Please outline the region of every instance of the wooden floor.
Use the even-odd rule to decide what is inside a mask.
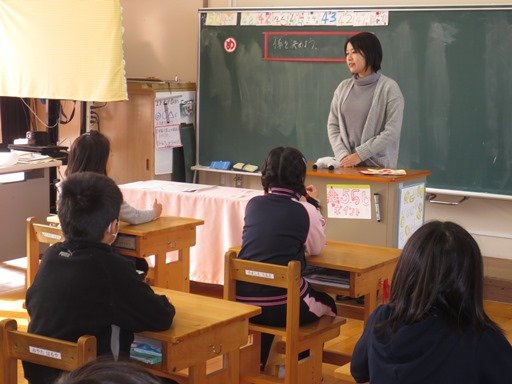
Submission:
[[[27,315],[23,305],[25,293],[24,285],[25,283],[25,269],[23,261],[14,261],[16,262],[0,263],[0,319],[5,318],[13,318],[17,320],[20,329],[26,329],[28,321]],[[361,334],[363,326],[363,322],[358,320],[348,319],[346,324],[342,326],[341,333],[339,337],[327,343],[326,348],[331,350],[335,350],[350,355],[356,342]],[[486,301],[485,306],[488,315],[503,328],[509,341],[512,343],[512,304]],[[218,297],[222,297],[222,287],[220,286],[196,283],[191,282],[191,291],[195,293]],[[324,364],[324,379],[322,384],[330,384],[339,383],[339,380],[335,379],[332,372],[339,367],[331,365]],[[26,384],[20,366],[18,384]]]

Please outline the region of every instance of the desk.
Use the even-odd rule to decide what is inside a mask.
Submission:
[[[125,201],[140,210],[152,205],[155,198],[163,204],[163,214],[173,216],[201,218],[205,224],[197,229],[197,243],[190,251],[190,279],[195,281],[213,284],[223,284],[224,254],[230,247],[241,244],[246,203],[254,196],[261,195],[263,191],[248,189],[214,186],[206,186],[157,180],[150,180],[120,185]],[[191,192],[184,192],[183,185],[193,188],[204,188]]]
[[[176,309],[176,314],[172,325],[169,330],[160,332],[143,332],[142,335],[162,342],[162,363],[151,367],[152,372],[166,377],[186,368],[189,368],[189,383],[193,384],[202,383],[216,383],[223,384],[239,382],[239,348],[246,344],[248,339],[248,319],[261,313],[260,307],[204,296],[154,287],[155,293],[167,296]],[[221,355],[225,356],[223,368],[209,376],[206,372],[206,361]]]
[[[329,240],[346,241],[384,246],[402,248],[409,235],[423,223],[424,215],[424,203],[426,178],[432,173],[426,170],[406,170],[406,175],[391,176],[365,175],[359,172],[366,168],[341,168],[331,171],[324,169],[312,170],[312,164],[308,163],[306,183],[315,185],[318,190],[318,197],[322,204],[322,212],[326,220],[326,235]],[[370,215],[363,218],[352,218],[350,208],[356,206],[370,209]],[[339,203],[335,201],[328,202],[327,195],[334,196],[333,191],[341,191],[343,188],[343,193],[339,192]],[[380,221],[377,218],[375,205],[379,205]],[[374,204],[374,195],[379,196],[379,204]],[[329,214],[329,203],[332,213]],[[343,208],[350,209],[347,213]],[[332,190],[326,186],[333,186]]]
[[[131,225],[121,222],[118,237],[112,245],[119,254],[137,257],[155,256],[154,268],[147,275],[155,286],[173,289],[188,292],[190,283],[189,277],[190,263],[190,248],[196,244],[196,227],[203,224],[202,220],[180,217],[173,217],[163,216],[153,221],[137,225]],[[178,259],[168,262],[166,260],[166,253],[171,251],[178,251]],[[48,216],[48,222],[58,224],[58,216]]]
[[[344,289],[319,285],[313,285],[316,289],[332,293],[354,297],[365,296],[365,301],[363,315],[363,320],[366,320],[370,314],[377,306],[377,297],[379,289],[382,289],[382,283],[386,278],[390,282],[400,253],[400,249],[345,242],[328,241],[322,252],[318,255],[307,257],[307,264],[332,269],[346,271],[350,273],[350,285],[349,289]],[[344,312],[342,316],[349,317]]]
[[[120,224],[118,238],[112,245],[120,254],[139,257],[156,256],[152,275],[147,276],[153,279],[153,285],[166,288],[189,292],[190,256],[190,248],[196,244],[196,228],[205,221],[191,218],[162,216],[156,220],[147,223],[136,225]],[[166,254],[171,251],[178,251],[178,259],[169,262],[166,261]]]

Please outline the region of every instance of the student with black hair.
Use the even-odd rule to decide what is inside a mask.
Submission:
[[[107,169],[110,152],[110,142],[108,138],[99,131],[94,130],[85,133],[78,137],[72,144],[69,153],[67,167],[65,173],[66,177],[74,173],[87,171],[107,175]],[[140,224],[154,220],[160,216],[162,212],[162,205],[155,200],[152,209],[146,210],[139,210],[131,206],[123,200],[120,212],[119,219],[130,224]],[[56,186],[59,188],[60,184]]]
[[[341,167],[364,166],[392,168],[396,168],[397,164],[404,105],[404,99],[397,83],[379,72],[383,55],[381,45],[377,37],[371,32],[362,32],[350,37],[345,44],[346,63],[353,76],[341,82],[335,91],[332,100],[327,125],[328,137],[336,159]]]
[[[408,240],[399,259],[394,273],[389,304],[380,306],[373,312],[365,325],[364,331],[353,352],[351,363],[351,372],[357,383],[368,382],[375,384],[450,384],[454,383],[475,384],[504,384],[512,382],[512,348],[500,329],[486,314],[483,307],[483,262],[479,247],[470,234],[456,223],[433,221],[423,225]]]
[[[318,203],[315,198],[317,194],[316,188],[312,186],[305,187],[306,161],[301,152],[294,148],[286,147],[278,147],[271,150],[263,164],[261,181],[264,189],[264,195],[252,198],[247,204],[242,239],[242,247],[238,258],[281,265],[287,265],[289,261],[299,260],[304,270],[306,263],[306,254],[313,255],[318,254],[326,244],[325,229],[325,221],[320,212]],[[278,326],[286,326],[286,289],[265,286],[249,283],[238,282],[236,288],[238,301],[262,306],[262,313],[249,321],[255,323]],[[323,315],[336,316],[336,303],[328,294],[315,291],[306,280],[302,278],[301,287],[300,325],[316,321]],[[272,335],[262,334],[261,366],[265,367],[273,339]]]
[[[58,214],[65,241],[54,244],[46,250],[33,283],[27,291],[25,304],[30,318],[28,332],[76,342],[81,335],[92,335],[97,338],[97,355],[128,356],[134,333],[145,331],[161,331],[170,328],[176,310],[165,296],[156,294],[138,275],[132,262],[128,259],[115,253],[110,245],[115,240],[118,229],[118,219],[122,198],[121,192],[114,181],[103,175],[91,172],[81,172],[70,175],[62,184],[58,205]],[[25,376],[30,384],[52,384],[60,372],[54,369],[24,362]]]
[[[163,381],[146,370],[142,365],[129,361],[116,361],[112,359],[99,358],[86,364],[72,372],[64,373],[54,384],[161,384],[164,382],[170,383],[172,381]]]

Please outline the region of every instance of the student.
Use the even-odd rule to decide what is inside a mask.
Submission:
[[[118,229],[118,216],[123,196],[115,182],[103,175],[91,172],[81,172],[70,175],[62,184],[58,205],[58,214],[65,241],[51,245],[44,254],[39,270],[26,294],[26,307],[30,318],[28,332],[75,342],[82,335],[92,335],[96,337],[98,355],[128,356],[134,332],[167,330],[171,324],[176,310],[166,297],[155,294],[149,286],[140,279],[133,264],[127,259],[114,253],[110,245],[115,240]],[[24,362],[25,376],[30,384],[50,384],[58,375],[60,371]]]
[[[512,348],[497,325],[486,314],[483,307],[483,261],[478,245],[468,232],[455,223],[434,221],[421,226],[408,240],[398,261],[394,275],[389,304],[378,307],[367,321],[362,337],[357,343],[352,356],[351,372],[357,383],[368,382],[375,384],[400,383],[415,384],[442,384],[446,383],[483,384],[510,383],[512,378]]]
[[[317,191],[313,186],[305,187],[306,161],[303,155],[297,149],[286,147],[279,147],[271,150],[263,165],[261,181],[265,194],[251,199],[247,204],[242,239],[242,247],[238,258],[281,265],[287,265],[289,261],[299,260],[303,269],[306,265],[306,253],[313,255],[318,254],[323,248],[326,242],[325,231],[325,221],[320,212],[316,199]],[[240,282],[237,285],[237,301],[262,306],[262,313],[249,321],[255,323],[278,326],[285,326],[286,320],[285,289]],[[301,279],[301,294],[300,324],[306,324],[312,322],[324,315],[336,316],[336,307],[334,300],[327,294],[315,291],[305,279]],[[262,334],[261,367],[265,366],[273,339],[272,335]],[[308,201],[303,201],[305,196]]]
[[[362,32],[349,38],[345,44],[346,62],[352,77],[341,82],[335,91],[332,100],[327,125],[328,136],[335,158],[339,162],[341,167],[364,166],[392,168],[396,168],[397,164],[400,137],[403,115],[404,101],[400,88],[396,82],[378,72],[381,68],[382,50],[380,42],[374,34],[367,32]]]
[[[110,359],[101,359],[101,358],[86,364],[74,371],[69,373],[64,373],[54,384],[162,384],[161,380],[146,370],[140,365],[133,362],[125,361],[117,361]]]
[[[65,173],[66,177],[72,174],[79,172],[89,171],[107,175],[107,165],[110,153],[110,143],[107,137],[98,131],[94,130],[81,135],[72,143],[69,154],[67,167]],[[121,208],[119,219],[130,224],[139,224],[151,221],[159,217],[162,212],[162,205],[155,200],[152,209],[148,210],[138,210],[123,201]]]

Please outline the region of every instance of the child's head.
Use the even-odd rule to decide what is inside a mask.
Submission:
[[[265,192],[274,187],[281,187],[288,188],[302,195],[306,194],[304,184],[306,173],[306,160],[300,151],[294,148],[288,147],[278,147],[271,150],[263,164],[262,169],[262,176],[261,181]]]
[[[65,174],[68,176],[75,173],[88,171],[106,175],[108,158],[110,153],[110,143],[107,137],[98,131],[90,131],[78,137],[72,144],[69,153],[67,166]]]
[[[56,384],[161,384],[160,380],[149,372],[142,366],[133,362],[127,361],[115,361],[112,359],[101,357],[96,360],[86,364],[72,372],[63,374],[56,382]]]
[[[440,310],[456,328],[464,329],[468,327],[480,328],[489,322],[483,310],[483,263],[481,253],[477,243],[469,233],[462,227],[452,222],[431,221],[425,224],[414,233],[407,242],[398,261],[393,278],[390,304],[393,308],[395,325],[402,323],[410,324],[420,320],[433,308]]]
[[[117,223],[121,206],[123,199],[121,191],[114,181],[106,176],[97,173],[89,172],[72,173],[62,184],[58,204],[58,216],[66,240],[85,240],[99,242],[103,240],[106,231],[113,223]]]

